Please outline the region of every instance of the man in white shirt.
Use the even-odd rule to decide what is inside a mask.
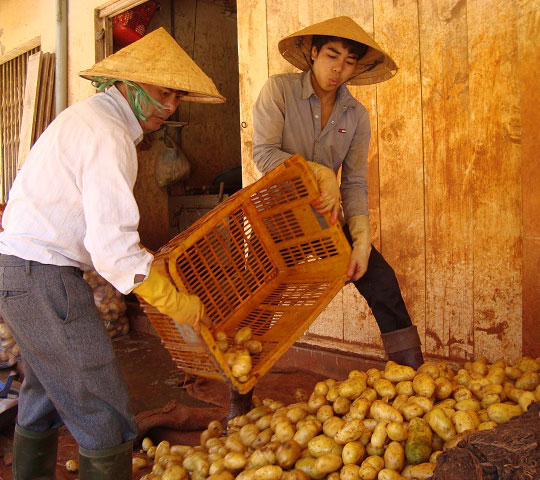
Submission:
[[[205,312],[198,297],[177,291],[152,265],[153,256],[139,245],[138,224],[140,215],[132,192],[137,174],[136,146],[144,133],[155,131],[176,109],[181,100],[219,103],[225,101],[210,80],[162,27],[79,74],[93,81],[99,93],[70,107],[61,113],[35,143],[13,185],[3,219],[4,232],[0,234],[0,314],[12,331],[22,354],[25,376],[21,387],[13,450],[14,479],[53,479],[56,465],[58,427],[64,423],[79,445],[80,479],[123,480],[131,479],[132,444],[137,432],[125,385],[120,374],[112,346],[95,306],[91,290],[80,272],[92,268],[124,294],[133,291],[176,321],[196,327]]]

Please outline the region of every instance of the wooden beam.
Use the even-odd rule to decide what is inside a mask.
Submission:
[[[42,56],[42,51],[30,56],[28,60],[27,72],[23,105],[23,112],[20,129],[19,140],[19,146],[17,164],[17,170],[20,170],[32,146],[33,131],[35,123],[35,118],[40,79],[40,71]]]
[[[40,37],[38,36],[14,49],[5,54],[0,56],[0,65],[1,65],[29,51],[35,48],[40,47],[41,43]]]

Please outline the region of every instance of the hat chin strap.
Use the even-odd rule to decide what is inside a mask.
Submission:
[[[123,82],[126,88],[128,99],[127,99],[136,117],[143,121],[147,121],[148,118],[144,112],[149,110],[149,104],[154,104],[160,112],[166,108],[147,94],[148,93],[138,84],[132,81],[115,78],[94,77],[92,80],[92,85],[99,91],[104,91],[113,85],[117,82]]]

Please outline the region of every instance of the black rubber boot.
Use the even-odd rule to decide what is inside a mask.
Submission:
[[[230,389],[230,393],[229,412],[226,418],[226,422],[238,416],[244,415],[249,412],[252,408],[252,403],[253,389],[248,392],[244,394],[239,393],[231,387]]]
[[[54,480],[57,458],[58,436],[58,429],[52,429],[42,433],[33,432],[16,425],[15,428],[13,446],[13,460],[12,467],[14,480]]]
[[[107,449],[99,450],[89,450],[79,447],[79,480],[132,480],[132,461],[133,441],[129,441],[118,446]]]
[[[422,352],[420,348],[421,344],[416,325],[382,334],[383,344],[389,360],[394,361],[399,364],[409,366],[416,370],[424,363]]]

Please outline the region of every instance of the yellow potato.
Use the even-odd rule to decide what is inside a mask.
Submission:
[[[366,380],[362,377],[353,377],[341,383],[339,387],[339,395],[349,399],[353,400],[359,397],[362,392],[366,389]]]
[[[359,480],[359,474],[360,466],[353,463],[348,464],[344,465],[340,472],[339,476],[340,480]]]
[[[293,439],[296,431],[293,425],[287,421],[282,421],[277,424],[275,428],[275,436],[278,441],[282,442]]]
[[[383,447],[387,437],[387,433],[386,426],[390,423],[386,420],[381,420],[377,425],[374,430],[372,434],[370,443],[373,447],[378,448]]]
[[[409,403],[416,404],[420,406],[423,410],[425,414],[426,413],[433,409],[433,402],[430,398],[419,396],[411,396],[409,399]]]
[[[492,421],[481,422],[477,429],[478,431],[487,430],[494,428],[498,425],[496,422]]]
[[[370,465],[361,465],[358,471],[358,475],[360,480],[373,480],[377,479],[378,471]]]
[[[410,396],[414,395],[414,391],[412,381],[400,381],[396,386],[396,392],[399,394],[404,394],[408,396]]]
[[[400,442],[395,441],[391,441],[386,448],[384,455],[385,468],[393,470],[399,472],[403,469],[405,454],[403,447]]]
[[[279,480],[282,474],[282,470],[281,467],[274,465],[268,465],[261,467],[256,470],[254,476],[254,480]]]
[[[307,474],[297,469],[293,469],[289,471],[284,471],[282,475],[281,480],[309,480],[310,478]],[[238,480],[239,476],[235,478]],[[349,480],[353,480],[355,479],[351,479]]]
[[[356,464],[360,462],[365,456],[365,448],[362,443],[357,441],[353,441],[348,443],[344,445],[342,452],[342,459],[344,465],[352,464]]]
[[[403,480],[403,477],[397,472],[395,470],[384,468],[378,474],[377,479],[380,480]]]
[[[470,398],[471,399],[468,399],[457,401],[454,407],[457,410],[469,410],[478,411],[481,409],[481,405],[478,401],[478,400]]]
[[[186,471],[182,466],[173,464],[167,467],[162,474],[161,479],[164,480],[180,480],[187,479],[188,475]]]
[[[308,475],[311,479],[316,480],[322,480],[327,475],[318,471],[315,467],[316,458],[310,457],[306,457],[298,460],[295,465],[295,469],[297,469],[303,472]]]
[[[293,440],[297,443],[303,448],[305,448],[310,440],[320,433],[321,429],[320,429],[314,424],[306,424],[294,434]]]
[[[536,401],[536,398],[534,393],[530,391],[525,391],[519,398],[518,403],[521,409],[525,412],[528,408],[530,404]]]
[[[435,396],[437,399],[442,400],[449,398],[452,393],[452,388],[453,390],[452,384],[448,379],[441,377],[434,379],[436,388],[435,389]]]
[[[386,428],[388,436],[391,440],[398,441],[405,441],[407,438],[407,430],[404,424],[395,422],[391,422],[387,424]]]
[[[525,371],[522,376],[515,381],[515,387],[521,389],[528,391],[534,391],[540,383],[540,376],[537,372],[531,371]]]
[[[235,477],[231,472],[227,471],[221,471],[213,474],[208,477],[208,480],[234,480]]]
[[[244,327],[242,328],[241,328],[236,332],[234,336],[234,340],[235,344],[239,345],[243,345],[246,342],[251,339],[252,335],[252,331],[250,327]]]
[[[395,397],[393,402],[392,403],[392,407],[398,410],[399,411],[401,411],[401,408],[408,402],[409,396],[405,394],[400,394]]]
[[[451,421],[446,414],[443,409],[436,407],[430,413],[429,419],[428,421],[430,426],[442,439],[446,441],[456,435],[456,431],[454,426]]]
[[[440,373],[441,373],[439,366],[435,364],[431,363],[424,363],[418,368],[417,373],[418,374],[428,374],[434,380],[440,377]]]
[[[432,478],[434,472],[435,466],[435,462],[429,462],[416,465],[411,465],[406,467],[406,469],[402,473],[402,477],[409,479],[422,480],[426,480]],[[441,452],[434,452],[439,454],[443,452]]]
[[[422,417],[425,413],[421,406],[417,404],[413,403],[406,403],[401,409],[401,411],[405,420],[409,421],[413,418],[420,417]]]
[[[393,383],[397,383],[403,381],[412,381],[416,373],[414,369],[408,366],[398,365],[392,365],[385,370],[383,375],[385,379]]]
[[[499,424],[505,423],[515,416],[522,415],[522,409],[517,405],[511,405],[502,403],[498,403],[490,405],[487,409],[487,413],[490,420],[494,421]]]
[[[403,423],[403,417],[399,411],[387,404],[379,400],[375,400],[372,404],[370,408],[370,413],[373,418],[379,421],[382,420],[386,420],[391,422]]]
[[[329,453],[317,458],[314,466],[316,470],[322,473],[328,474],[336,471],[340,469],[342,465],[342,460],[341,456],[331,453]]]
[[[356,419],[351,421],[344,424],[336,433],[333,438],[336,443],[343,445],[356,440],[361,436],[365,429],[365,428],[361,420]]]
[[[275,455],[277,463],[280,467],[287,469],[294,465],[300,457],[301,451],[302,449],[298,443],[293,440],[289,440],[282,443],[278,448]]]
[[[343,415],[349,412],[349,411],[351,404],[351,400],[341,396],[340,396],[334,401],[333,405],[333,409],[336,414]]]
[[[417,395],[428,398],[430,398],[434,395],[436,386],[434,381],[432,377],[428,374],[420,373],[415,376],[413,380],[413,388]]]
[[[452,420],[454,424],[457,433],[461,433],[467,430],[476,430],[476,426],[474,421],[472,417],[470,416],[468,411],[459,411],[455,413],[455,414]]]
[[[314,457],[319,457],[328,453],[333,453],[341,455],[343,447],[339,445],[331,438],[325,435],[318,435],[309,441],[307,447],[311,456]]]
[[[313,413],[317,412],[320,407],[328,403],[327,398],[323,395],[318,394],[314,393],[312,393],[308,401],[308,410],[312,413]]]
[[[384,468],[384,460],[381,456],[375,455],[370,455],[362,462],[361,466],[368,465],[372,467],[376,470],[377,473]]]

